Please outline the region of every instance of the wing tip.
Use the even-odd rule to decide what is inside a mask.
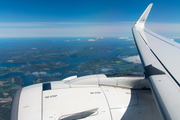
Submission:
[[[153,3],[150,3],[146,9],[138,20],[135,25],[141,28],[144,28],[146,20],[153,5]]]

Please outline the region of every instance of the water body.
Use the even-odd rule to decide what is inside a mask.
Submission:
[[[76,75],[79,76],[89,75],[92,74],[92,71],[85,72],[81,73],[68,73],[67,75],[66,71],[69,70],[73,69],[78,67],[81,63],[93,60],[93,59],[97,59],[101,57],[113,55],[118,54],[116,52],[112,53],[97,53],[95,54],[82,56],[69,58],[59,60],[55,60],[56,62],[59,61],[69,64],[70,62],[72,65],[67,66],[59,68],[53,70],[49,70],[45,72],[48,74],[59,73],[59,72],[63,74],[59,76],[41,76],[41,78],[58,78],[63,79],[67,77]],[[33,81],[38,79],[37,78],[37,77],[33,75],[29,74],[31,75],[22,76],[21,78],[23,78],[24,85],[22,86],[25,86],[33,84]],[[35,62],[32,64],[38,64],[42,62],[45,62],[43,61],[39,62]]]
[[[13,73],[9,73],[5,75],[0,76],[0,79],[9,78],[10,78],[14,76],[22,76],[24,75],[20,72],[11,72]]]
[[[8,68],[17,66],[21,65],[25,65],[27,63],[6,63],[2,62],[1,64],[0,62],[0,67],[7,67]]]
[[[68,39],[70,38],[27,38],[25,39],[19,40],[15,40],[12,42],[10,42],[11,40],[8,39],[7,41],[0,41],[3,45],[1,45],[5,48],[11,48],[21,46],[25,46],[27,45],[31,47],[29,48],[47,47],[51,45],[61,45],[66,46],[72,45],[72,47],[75,46],[81,46],[86,45],[97,46],[95,45],[107,46],[109,45],[113,47],[110,51],[112,52],[104,53],[99,53],[97,50],[97,53],[89,55],[79,56],[68,58],[58,60],[54,60],[55,62],[60,61],[64,63],[71,64],[71,65],[59,68],[52,70],[44,71],[49,75],[51,75],[55,73],[62,73],[62,75],[46,76],[40,76],[43,78],[58,78],[63,79],[67,77],[75,75],[80,76],[88,75],[92,74],[93,71],[91,71],[80,73],[66,73],[67,70],[70,70],[78,67],[81,63],[93,60],[93,59],[97,59],[102,57],[118,55],[129,54],[134,52],[134,49],[128,49],[130,48],[123,49],[124,51],[118,49],[122,47],[124,48],[127,46],[134,46],[134,43],[129,41],[123,40],[121,41],[117,39],[112,38],[96,41],[92,42],[86,41],[90,38],[81,38],[82,41],[77,41],[76,42],[77,38],[72,38],[69,40],[73,40],[75,41],[65,42],[63,41]],[[11,73],[1,76],[0,75],[0,79],[6,78],[10,78],[13,76],[19,76],[23,79],[24,85],[22,86],[25,86],[33,84],[33,80],[37,80],[37,76],[36,76],[32,74],[25,75],[21,73],[16,73],[18,72],[14,73]],[[0,63],[0,67],[8,67],[8,68],[17,66],[21,65],[25,65],[28,63]],[[30,62],[30,64],[39,64],[44,62],[48,62],[50,60],[40,60],[37,62]],[[124,68],[128,67],[129,66],[124,66]],[[57,42],[52,42],[52,41],[56,41]],[[4,57],[2,56],[0,56],[0,57]]]

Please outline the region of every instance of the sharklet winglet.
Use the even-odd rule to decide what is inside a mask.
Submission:
[[[153,3],[149,4],[149,5],[139,19],[136,23],[135,26],[136,26],[143,29],[145,25],[146,20],[152,7]]]

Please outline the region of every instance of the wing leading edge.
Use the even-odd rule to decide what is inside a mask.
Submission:
[[[177,43],[173,41],[159,35],[145,28],[145,22],[148,16],[150,11],[153,4],[150,4],[136,23],[133,27],[132,30],[136,45],[146,74],[149,80],[156,102],[161,113],[162,118],[166,120],[176,119],[180,119],[180,113],[179,115],[180,107],[180,77],[179,73],[180,69],[180,45]]]

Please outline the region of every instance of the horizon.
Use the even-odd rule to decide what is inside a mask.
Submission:
[[[153,7],[147,20],[146,27],[151,30],[157,33],[166,37],[180,37],[180,16],[178,16],[180,10],[179,6],[180,1],[175,0],[171,1],[165,0],[157,0],[159,1],[151,0],[144,1],[140,0],[138,2],[129,0],[123,1],[114,0],[110,1],[104,0],[75,0],[77,1],[68,0],[64,1],[64,0],[58,1],[60,0],[48,1],[49,0],[39,1],[30,0],[24,1],[18,1],[8,0],[6,1],[2,1],[0,7],[0,38],[13,37],[99,37],[97,36],[106,37],[119,37],[123,36],[132,37],[131,29],[135,23],[150,3],[153,3]]]

